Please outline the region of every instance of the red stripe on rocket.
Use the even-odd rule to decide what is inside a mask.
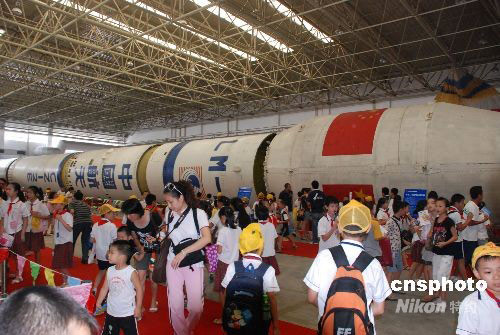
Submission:
[[[345,113],[338,115],[332,122],[326,134],[323,146],[322,156],[359,155],[366,154],[372,154],[374,138],[378,123],[385,109],[378,109],[367,111]],[[352,192],[353,198],[358,198],[362,200],[367,196],[374,196],[373,185],[367,184],[323,184],[323,191],[330,196],[334,196],[341,201]]]
[[[372,154],[372,150],[375,132],[381,116],[385,109],[379,109],[368,111],[345,113],[338,115],[332,122],[325,137],[322,154],[324,156],[351,155]]]

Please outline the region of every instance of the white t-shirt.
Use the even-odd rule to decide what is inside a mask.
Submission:
[[[38,212],[42,216],[49,216],[50,214],[47,206],[40,200],[37,199],[32,203],[28,200],[25,204],[30,214],[28,226],[27,231],[30,231],[34,233],[38,233],[42,232],[46,230],[48,226],[48,220],[46,219],[35,218],[31,216],[31,212]]]
[[[472,220],[475,221],[480,221],[480,212],[479,208],[476,203],[472,202],[474,201],[469,201],[465,206],[463,211],[465,219],[466,218],[470,215],[468,214],[472,214]],[[472,241],[477,241],[478,237],[479,225],[475,225],[473,226],[469,226],[465,228],[462,232],[462,234],[463,240]]]
[[[310,289],[318,293],[318,305],[319,319],[324,311],[326,300],[330,286],[335,276],[337,269],[336,265],[329,250],[325,250],[317,255],[306,276],[303,281]],[[374,259],[362,273],[366,290],[366,294],[369,318],[373,325],[375,326],[373,312],[370,306],[373,300],[378,303],[384,302],[387,297],[392,293],[381,265],[377,259]],[[342,246],[350,264],[354,262],[363,249],[362,243],[354,240],[346,239],[340,245]],[[353,244],[343,243],[346,242]]]
[[[220,209],[215,209],[215,210],[212,216],[208,221],[214,225],[214,230],[216,227],[219,232],[225,227],[224,226],[221,221],[220,218],[219,213]]]
[[[262,257],[268,257],[275,256],[276,252],[275,251],[275,240],[278,236],[275,226],[270,222],[268,221],[259,221],[260,225],[261,225],[261,229],[264,240],[264,246],[262,254]]]
[[[242,231],[240,227],[234,229],[227,227],[223,227],[219,232],[217,240],[217,245],[222,246],[222,252],[218,255],[218,259],[222,262],[226,264],[230,264],[234,262],[239,259],[239,238]]]
[[[106,278],[109,290],[107,298],[107,313],[114,317],[127,317],[133,315],[136,303],[135,299],[136,295],[135,289],[131,278],[132,274],[135,270],[132,266],[128,265],[127,267],[121,270],[117,270],[115,266],[108,268]]]
[[[457,335],[487,335],[500,334],[500,309],[494,299],[488,295],[487,291],[481,292],[476,291],[465,297],[460,305],[458,321],[456,332]]]
[[[465,219],[463,216],[455,207],[451,206],[450,208],[450,212],[448,213],[448,217],[454,221],[456,227],[456,229],[458,224],[464,224],[462,223],[466,220]],[[463,240],[462,231],[459,231],[457,228],[458,238],[456,242],[462,242]]]
[[[383,220],[388,221],[390,217],[390,212],[387,210],[383,210],[385,209],[380,208],[376,216],[377,220]]]
[[[110,244],[117,238],[117,229],[115,224],[110,221],[106,219],[102,218],[105,223],[100,225],[96,223],[92,226],[91,236],[96,242],[96,256],[97,260],[107,261],[107,253],[109,249]]]
[[[64,244],[68,242],[73,242],[73,231],[68,231],[60,221],[54,218],[54,238],[55,244]],[[65,222],[67,224],[72,227],[73,227],[73,216],[68,212],[67,212],[62,215],[62,218]]]
[[[433,220],[431,216],[428,211],[429,210],[423,210],[418,213],[418,217],[417,221],[419,226],[421,227],[420,236],[416,233],[413,234],[412,243],[418,240],[425,241],[432,225]]]
[[[318,235],[320,236],[319,243],[319,249],[318,253],[324,250],[335,246],[340,243],[338,236],[338,229],[332,234],[328,240],[324,241],[322,237],[320,237],[324,235],[330,231],[333,223],[334,219],[329,216],[329,214],[327,214],[321,218],[318,223]]]
[[[12,201],[9,198],[7,201],[3,201],[0,207],[0,213],[3,220],[3,224],[5,233],[12,235],[22,230],[23,222],[23,218],[29,218],[30,214],[28,209],[23,202],[22,202],[17,198]],[[12,205],[11,210],[9,213],[8,208],[11,203]]]
[[[193,214],[193,210],[191,209],[180,225],[172,233],[172,231],[180,216],[176,213],[172,211],[173,219],[171,223],[168,227],[169,238],[171,239],[174,245],[176,245],[180,242],[185,239],[193,239],[198,240],[201,236],[201,230],[205,227],[209,227],[208,219],[206,214],[203,210],[199,209],[196,210],[198,220],[198,224],[200,232],[199,235],[196,229]],[[174,259],[175,255],[173,251],[173,246],[171,246],[168,254],[167,261],[170,262]],[[193,267],[204,267],[203,262],[198,262],[200,263],[193,264]],[[165,220],[169,220],[168,219],[170,215],[170,211],[165,214]]]
[[[488,234],[486,226],[490,225],[490,220],[488,220],[478,225],[478,239],[488,239]],[[484,220],[485,216],[484,211],[483,213],[480,209],[480,213],[479,215],[480,221]]]
[[[394,214],[393,208],[394,200],[392,197],[389,201],[388,209],[389,215],[391,218]]]
[[[263,290],[265,293],[270,292],[279,292],[280,290],[275,273],[274,267],[269,266],[265,273],[263,277]],[[224,278],[221,284],[225,289],[229,284],[229,283],[233,278],[235,274],[235,267],[233,261],[228,267]],[[253,268],[258,268],[262,262],[257,254],[249,253],[245,255],[253,257],[260,259],[249,259],[243,258],[243,266],[246,268],[250,263],[255,267]]]

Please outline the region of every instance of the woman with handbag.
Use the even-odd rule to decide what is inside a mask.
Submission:
[[[196,327],[201,317],[203,309],[203,282],[204,256],[203,248],[212,241],[207,215],[204,211],[197,209],[197,202],[192,185],[187,180],[166,184],[164,191],[164,198],[168,205],[169,209],[166,214],[167,236],[170,242],[166,268],[167,287],[170,321],[176,335],[190,335]],[[184,317],[184,285],[187,298],[188,317]]]
[[[145,210],[140,202],[137,198],[132,198],[125,201],[122,205],[121,210],[127,218],[126,224],[130,231],[137,250],[142,250],[144,254],[143,258],[135,263],[135,269],[137,270],[143,290],[145,289],[146,276],[150,265],[152,254],[156,249],[157,245],[156,239],[158,231],[158,227],[153,218],[149,210]],[[153,313],[158,311],[157,294],[157,284],[153,281],[151,281],[152,298],[149,312]]]

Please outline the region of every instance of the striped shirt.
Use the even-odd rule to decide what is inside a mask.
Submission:
[[[90,208],[87,204],[82,201],[74,199],[70,204],[69,203],[68,209],[74,211],[73,220],[74,225],[83,224],[87,224],[92,225],[91,213],[91,209]]]

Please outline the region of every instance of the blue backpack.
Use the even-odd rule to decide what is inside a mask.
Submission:
[[[238,261],[234,263],[235,265],[235,275],[226,288],[226,296],[224,305],[222,322],[223,328],[228,335],[257,335],[268,334],[269,321],[264,320],[263,299],[264,292],[263,287],[263,277],[269,267],[268,264],[262,263],[255,269],[251,263],[245,268],[242,261]]]

